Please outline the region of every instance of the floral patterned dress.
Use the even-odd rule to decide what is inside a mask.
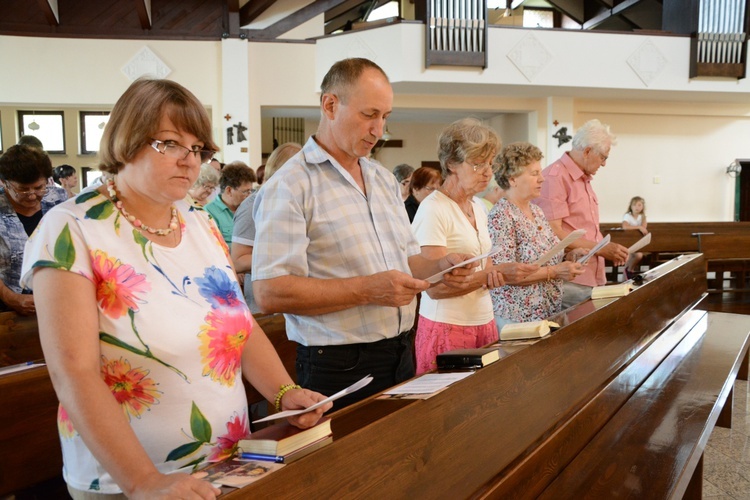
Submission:
[[[95,191],[81,194],[48,212],[27,244],[21,280],[30,287],[33,268],[50,267],[79,274],[94,283],[98,305],[101,375],[157,469],[166,473],[203,462],[225,458],[236,449],[236,442],[249,434],[247,403],[241,375],[241,354],[252,328],[252,319],[230,264],[228,250],[215,224],[203,210],[184,201],[177,202],[183,240],[176,248],[167,248],[147,240],[120,215],[109,199]],[[62,444],[65,480],[72,488],[119,494],[120,488],[92,455],[60,405],[58,413],[58,428]]]
[[[535,220],[531,220],[515,205],[504,198],[499,200],[490,212],[488,219],[489,231],[493,246],[499,246],[503,250],[492,258],[494,264],[510,262],[532,263],[559,242],[559,238],[555,235],[542,210],[535,204],[530,204]],[[523,286],[507,285],[490,290],[495,316],[514,322],[525,322],[545,319],[561,310],[562,306],[562,280],[556,279]],[[563,251],[551,260],[546,265],[556,265],[562,261]]]

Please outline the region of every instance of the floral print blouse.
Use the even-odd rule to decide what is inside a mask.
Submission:
[[[498,246],[503,249],[492,258],[494,264],[509,262],[532,263],[560,241],[551,228],[541,208],[532,203],[531,208],[534,218],[533,222],[514,204],[504,198],[496,203],[488,216],[488,227],[493,246]],[[507,285],[490,290],[495,316],[515,322],[525,322],[545,319],[561,310],[562,306],[562,280],[556,279],[523,286]],[[556,265],[562,261],[563,252],[550,260],[546,265]]]
[[[231,267],[227,248],[215,224],[203,210],[184,201],[176,202],[183,238],[176,248],[168,248],[147,240],[124,219],[108,198],[95,191],[81,194],[48,212],[27,244],[21,282],[30,287],[34,267],[49,267],[79,274],[94,283],[99,317],[100,373],[147,453],[161,472],[167,473],[204,462],[223,459],[235,451],[237,442],[249,434],[247,403],[242,381],[241,354],[252,329],[252,319]],[[120,489],[91,453],[69,419],[64,407],[58,407],[58,428],[62,444],[65,480],[71,487],[103,493],[120,493]]]

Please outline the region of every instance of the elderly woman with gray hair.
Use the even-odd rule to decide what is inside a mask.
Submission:
[[[488,227],[493,246],[501,248],[500,252],[492,257],[492,262],[497,265],[507,262],[535,262],[560,241],[547,220],[541,208],[530,201],[539,196],[544,179],[540,162],[543,156],[539,148],[529,143],[517,142],[508,145],[502,150],[495,178],[499,186],[505,190],[505,196],[496,203],[488,217]],[[577,263],[563,260],[562,250],[545,265],[516,283],[503,285],[490,291],[496,324],[500,330],[507,323],[534,321],[547,318],[561,310],[562,302],[562,282],[571,280],[583,272],[583,267]]]
[[[211,195],[216,191],[220,181],[220,173],[209,163],[205,163],[201,165],[199,175],[192,187],[188,190],[188,194],[192,197],[193,201],[202,206],[211,201]]]
[[[487,216],[479,200],[475,199],[475,195],[485,189],[490,181],[501,141],[493,129],[474,119],[464,119],[453,123],[444,129],[439,138],[438,154],[444,180],[443,185],[423,200],[411,226],[425,258],[438,259],[452,252],[481,256],[489,252],[492,246],[487,227]],[[422,294],[415,345],[418,374],[435,368],[437,354],[453,349],[481,347],[498,339],[498,333],[493,316],[492,305],[488,290],[503,285],[506,280],[515,282],[536,271],[538,266],[529,264],[507,263],[493,266],[489,259],[484,259],[463,288],[456,288],[438,284]]]

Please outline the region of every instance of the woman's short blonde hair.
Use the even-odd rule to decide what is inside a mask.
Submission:
[[[265,165],[264,176],[264,182],[266,181],[288,161],[293,156],[303,149],[299,143],[289,142],[280,145],[271,153]]]
[[[112,111],[101,140],[99,155],[99,170],[115,174],[122,166],[131,161],[144,146],[149,143],[158,130],[161,119],[165,114],[179,130],[192,134],[200,141],[204,143],[203,150],[219,151],[212,138],[210,120],[204,107],[194,95],[183,86],[173,81],[153,79],[137,79],[118,100]]]
[[[499,167],[495,173],[495,179],[500,187],[504,190],[510,189],[510,179],[514,178],[522,174],[527,166],[536,161],[540,161],[543,157],[541,150],[537,147],[527,142],[516,142],[507,145],[503,148],[499,157]]]
[[[483,124],[479,120],[472,118],[464,118],[449,125],[441,132],[438,143],[438,157],[440,162],[443,178],[447,178],[451,172],[449,167],[460,164],[468,160],[488,161],[494,165],[497,153],[502,146],[501,139],[493,129]]]

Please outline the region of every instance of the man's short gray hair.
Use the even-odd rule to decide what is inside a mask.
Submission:
[[[612,145],[616,144],[616,139],[615,134],[611,133],[609,125],[603,124],[597,119],[592,119],[583,124],[577,131],[572,141],[572,149],[582,151],[589,147],[596,149],[599,152],[601,152],[605,144]]]

